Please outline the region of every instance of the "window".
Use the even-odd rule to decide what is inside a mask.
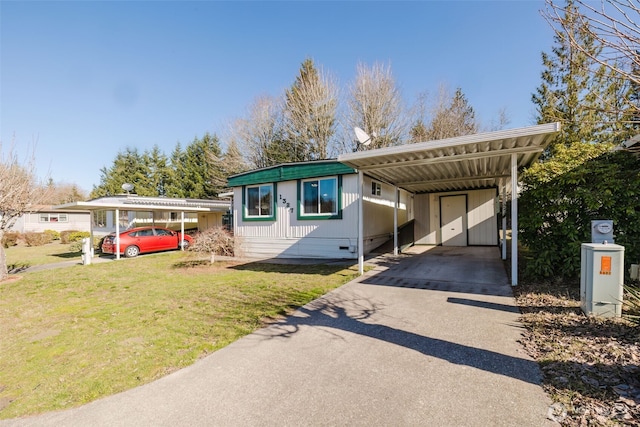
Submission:
[[[302,215],[316,215],[320,216],[333,215],[337,215],[339,210],[338,201],[338,181],[337,177],[331,177],[320,179],[304,180],[301,184],[301,203]]]
[[[47,222],[51,223],[62,222],[68,222],[68,218],[67,214],[61,214],[63,213],[58,214],[48,213],[42,213],[40,214],[39,215],[39,222]]]
[[[93,216],[93,226],[95,227],[102,228],[107,227],[108,214],[109,215],[113,215],[112,213],[105,210],[97,210],[99,211],[94,211]]]
[[[372,181],[372,195],[379,196],[381,195],[381,184],[377,182]]]
[[[246,187],[246,194],[245,198],[246,204],[246,218],[265,219],[273,219],[274,215],[274,187],[271,183],[266,185],[252,186]]]

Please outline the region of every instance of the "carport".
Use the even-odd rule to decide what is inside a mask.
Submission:
[[[528,127],[470,135],[435,141],[430,141],[339,155],[338,161],[357,169],[359,177],[359,240],[358,249],[359,268],[361,275],[364,269],[362,200],[363,196],[363,178],[364,174],[393,186],[397,189],[403,189],[413,194],[492,188],[498,189],[502,196],[502,260],[507,259],[506,234],[506,202],[509,194],[511,198],[511,218],[512,240],[511,256],[512,272],[511,282],[513,286],[518,284],[517,264],[518,231],[518,171],[533,164],[560,130],[560,122]],[[394,254],[398,253],[397,199],[394,214]]]
[[[87,201],[79,201],[55,206],[54,209],[91,211],[90,229],[91,241],[93,241],[94,233],[94,211],[115,211],[115,217],[114,219],[116,236],[120,234],[120,225],[119,223],[120,211],[159,212],[180,212],[181,234],[184,234],[184,217],[185,213],[207,213],[214,212],[227,213],[230,207],[230,200],[181,199],[176,198],[154,197],[147,197],[130,194],[124,194],[120,195],[103,197]],[[120,253],[119,241],[117,241],[116,259],[120,258]]]

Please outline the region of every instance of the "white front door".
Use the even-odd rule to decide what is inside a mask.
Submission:
[[[441,223],[442,246],[467,246],[467,230],[466,195],[456,195],[454,196],[444,196],[440,198]]]

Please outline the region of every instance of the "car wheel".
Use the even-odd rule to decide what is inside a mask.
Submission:
[[[139,248],[136,246],[130,246],[125,249],[124,254],[126,257],[131,258],[138,256],[140,252]]]
[[[189,242],[187,240],[183,240],[181,246],[182,249],[187,250],[189,247]]]

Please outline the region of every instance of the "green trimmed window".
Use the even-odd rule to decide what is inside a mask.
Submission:
[[[271,219],[275,218],[274,197],[274,184],[263,184],[265,185],[246,186],[244,195],[245,203],[245,219]]]
[[[335,177],[328,177],[300,180],[298,185],[299,191],[299,219],[333,219],[340,218],[341,211],[340,194],[341,178]]]

